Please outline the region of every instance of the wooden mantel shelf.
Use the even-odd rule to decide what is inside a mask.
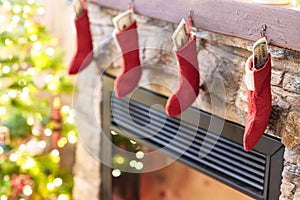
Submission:
[[[282,7],[267,5],[263,5],[245,2],[229,0],[135,0],[134,2],[135,12],[140,14],[146,16],[170,22],[177,23],[183,18],[187,18],[190,10],[193,9],[194,13],[193,18],[195,27],[205,30],[254,41],[258,39],[260,30],[263,24],[267,24],[267,36],[271,41],[272,45],[290,49],[300,51],[300,11]],[[130,0],[88,0],[101,6],[122,10],[126,10]]]

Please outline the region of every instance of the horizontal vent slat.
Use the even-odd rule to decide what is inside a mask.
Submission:
[[[212,153],[213,154],[215,158],[224,162],[224,164],[228,162],[233,165],[234,165],[239,168],[242,168],[252,174],[254,173],[257,176],[263,177],[265,173],[261,170],[265,170],[263,166],[262,169],[258,170],[252,167],[247,166],[245,163],[241,162],[243,160],[245,161],[247,159],[244,159],[240,156],[237,157],[239,158],[234,158],[238,156],[236,155],[229,154],[226,150],[225,153],[222,148],[221,148],[217,145],[215,145],[214,150]],[[176,134],[177,130],[168,128],[166,130],[164,126],[164,129],[159,130],[159,135],[156,136],[158,137],[162,137],[162,134],[170,138],[166,139],[163,140],[172,140],[174,139],[174,135],[176,135],[176,139],[181,141],[179,142],[183,144],[184,145],[191,145],[192,150],[194,145],[197,150],[199,146],[205,147],[209,148],[209,145],[215,143],[215,141],[212,141],[206,138],[206,143],[200,142],[195,143],[190,142],[196,139],[196,136],[188,137],[186,132],[182,133],[180,132]],[[117,120],[121,120],[123,116],[121,115],[124,113],[117,109],[116,113],[118,117],[117,118],[121,117],[121,118]],[[152,125],[158,124],[158,126],[160,126],[158,123],[153,120],[151,121]],[[135,119],[137,120],[136,122],[140,121],[140,119]],[[200,148],[199,150],[196,152],[199,152]],[[147,128],[150,129],[150,127]],[[182,131],[184,130],[179,130]],[[224,156],[221,155],[223,154]]]

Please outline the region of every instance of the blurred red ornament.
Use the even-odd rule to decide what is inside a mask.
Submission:
[[[55,149],[59,148],[58,147],[58,142],[61,137],[62,123],[61,108],[61,104],[60,99],[59,97],[55,97],[53,101],[53,107],[51,120],[52,128],[52,147]]]
[[[19,196],[23,194],[23,190],[25,186],[30,186],[31,188],[34,184],[33,180],[32,180],[30,175],[26,174],[13,174],[11,179],[10,184],[13,189],[12,194],[14,196]]]

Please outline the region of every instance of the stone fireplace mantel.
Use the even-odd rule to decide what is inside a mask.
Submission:
[[[286,147],[280,200],[299,200],[300,192],[299,178],[300,174],[300,126],[300,92],[299,85],[300,79],[299,26],[293,23],[282,23],[293,18],[295,23],[300,21],[299,12],[284,9],[284,13],[274,16],[277,21],[271,20],[273,24],[269,26],[268,33],[269,39],[275,39],[270,47],[273,60],[272,75],[272,112],[266,133],[282,139],[282,142]],[[273,17],[268,12],[280,12],[285,8],[271,8],[260,5],[255,5],[224,0],[225,1],[211,1],[215,3],[222,3],[259,7],[267,12],[262,15],[268,18],[257,19],[254,27],[253,20],[249,26],[243,23],[230,33],[229,29],[224,32],[207,28],[205,24],[211,22],[204,19],[200,11],[195,13],[195,22],[199,29],[200,38],[197,42],[198,48],[198,57],[201,76],[200,93],[195,106],[208,112],[212,112],[209,101],[210,95],[219,98],[218,92],[210,89],[216,87],[216,76],[224,81],[226,96],[225,100],[226,110],[224,118],[244,126],[247,111],[246,88],[243,82],[245,61],[250,54],[250,50],[254,40],[258,37],[260,24]],[[91,152],[98,152],[103,151],[99,145],[101,118],[97,107],[90,108],[92,104],[100,106],[102,99],[101,89],[102,82],[98,80],[102,75],[108,64],[117,72],[120,61],[116,58],[120,56],[111,38],[113,27],[111,19],[127,7],[128,2],[114,0],[110,1],[90,0],[88,6],[95,51],[95,61],[78,75],[78,94],[75,107],[78,113],[79,129],[84,131],[83,145]],[[187,17],[189,10],[177,9],[178,12],[170,13],[160,20],[152,18],[156,12],[167,8],[158,4],[159,0],[142,2],[137,0],[135,1],[137,12],[143,15],[137,15],[138,26],[143,28],[152,27],[158,27],[157,32],[153,33],[141,33],[140,37],[141,57],[144,64],[158,63],[162,65],[166,65],[176,73],[176,60],[171,52],[160,51],[147,48],[147,46],[154,44],[165,49],[172,49],[172,44],[170,40],[170,30],[175,30],[177,22],[183,17]],[[76,169],[74,199],[99,199],[89,196],[83,197],[75,191],[82,191],[81,185],[87,185],[86,179],[93,179],[94,174],[87,174],[92,177],[86,176],[86,170],[80,163],[85,155],[79,155]],[[162,78],[176,88],[177,79],[168,75],[169,71],[161,71],[161,73],[147,76],[148,79],[154,81]],[[171,92],[151,85],[151,89],[168,96]],[[143,4],[147,6],[155,5],[154,9],[144,10]],[[287,33],[293,33],[292,40],[286,40]],[[210,1],[200,1],[199,6],[207,5]],[[99,190],[100,185],[92,184],[93,190]],[[94,165],[94,171],[100,172],[99,165]],[[110,3],[114,3],[113,9],[108,8]],[[99,118],[95,120],[94,114],[95,110]],[[292,18],[282,19],[280,18],[287,15]],[[212,28],[221,29],[216,24]],[[88,171],[92,170],[90,164]],[[197,5],[196,1],[190,1]],[[99,124],[94,122],[99,120]],[[241,33],[240,28],[244,30]]]

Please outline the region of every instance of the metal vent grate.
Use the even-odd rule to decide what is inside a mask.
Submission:
[[[132,137],[143,138],[144,141],[158,148],[165,147],[170,154],[181,155],[180,160],[189,165],[196,168],[201,171],[205,169],[215,176],[231,185],[238,185],[249,189],[258,194],[263,195],[266,166],[266,157],[262,154],[255,152],[247,153],[243,150],[243,146],[227,139],[206,131],[200,128],[173,118],[167,117],[165,114],[133,101],[130,101],[129,108],[131,118],[128,118],[127,111],[128,108],[127,101],[123,99],[116,99],[113,95],[112,100],[112,124],[123,130]],[[156,133],[155,126],[147,126],[150,122],[150,113],[151,115],[151,123],[163,128]],[[208,147],[216,142],[212,150]],[[201,159],[200,154],[208,154]],[[207,142],[203,143],[205,137]],[[166,121],[162,120],[166,118]],[[151,137],[148,135],[154,135]]]
[[[104,116],[110,116],[108,122],[104,117],[105,130],[116,129],[131,138],[137,138],[137,140],[155,148],[163,148],[165,153],[176,158],[180,156],[179,160],[188,165],[256,199],[267,200],[279,199],[284,147],[278,139],[265,135],[251,152],[244,151],[242,142],[244,127],[226,120],[220,136],[215,133],[208,131],[207,125],[211,117],[217,117],[195,108],[190,108],[187,112],[191,119],[184,121],[181,119],[168,117],[161,109],[153,108],[152,105],[157,104],[165,105],[166,97],[141,88],[137,89],[134,94],[130,99],[125,98],[117,99],[112,91],[112,86],[113,80],[110,76],[104,78],[104,83],[109,85],[103,93],[104,99],[102,104]],[[195,123],[192,119],[196,116],[200,116],[200,122]],[[105,134],[109,137],[109,133]]]

